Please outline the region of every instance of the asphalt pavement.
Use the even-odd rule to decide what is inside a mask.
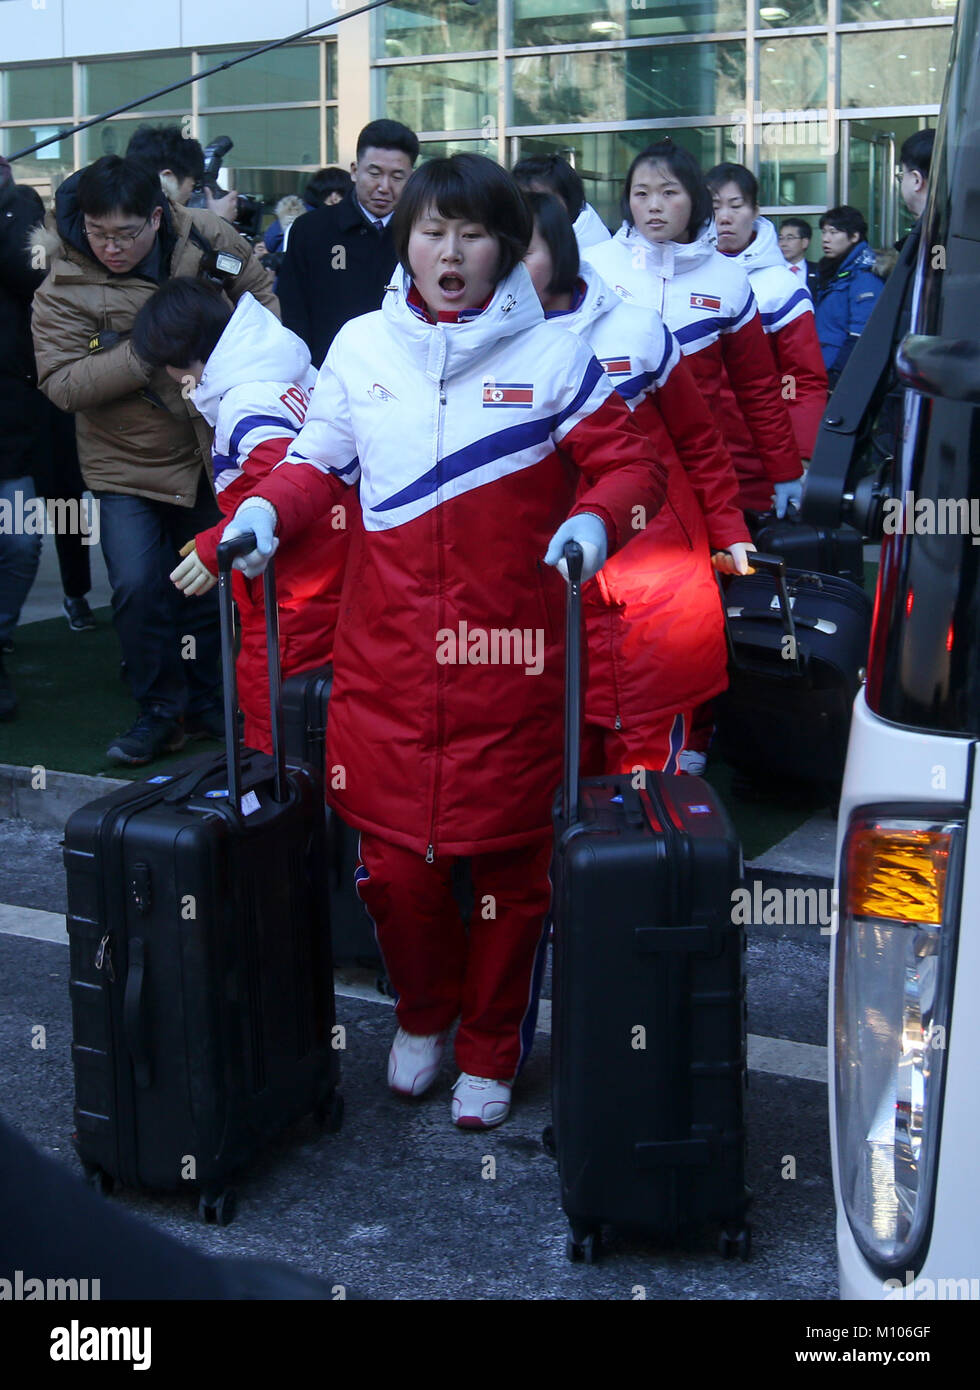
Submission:
[[[193,1196],[118,1190],[106,1199],[205,1252],[279,1259],[371,1299],[589,1300],[594,1299],[833,1299],[837,1290],[826,1088],[826,1012],[829,939],[818,927],[758,923],[747,928],[749,1075],[746,1114],[753,1253],[748,1261],[720,1259],[711,1232],[668,1250],[640,1235],[607,1231],[602,1258],[592,1266],[568,1261],[556,1165],[540,1141],[550,1117],[550,978],[546,978],[535,1048],[520,1079],[509,1121],[491,1132],[463,1133],[450,1124],[451,1060],[432,1091],[417,1102],[393,1097],[385,1084],[386,1059],[395,1025],[391,1002],[377,993],[371,975],[346,972],[338,977],[337,1018],[346,1030],[341,1086],[347,1112],[338,1134],[322,1134],[312,1120],[300,1123],[269,1146],[237,1180],[238,1214],[229,1226],[202,1225]],[[0,1111],[36,1145],[79,1174],[71,1140],[73,1095],[65,883],[61,852],[60,809],[43,824],[13,815],[0,822]],[[829,886],[835,822],[827,814],[815,816],[747,868],[747,881],[790,887]],[[49,619],[61,610],[53,547],[48,546],[24,621]],[[64,779],[42,799],[20,790],[21,815],[77,795],[82,779]],[[105,600],[105,578],[96,552],[94,604]]]
[[[569,1262],[555,1165],[540,1143],[550,1117],[549,1019],[547,996],[534,1051],[520,1079],[510,1120],[492,1132],[461,1134],[449,1121],[451,1061],[433,1091],[419,1101],[403,1101],[387,1092],[384,1066],[395,1024],[391,1004],[375,992],[370,976],[345,975],[339,982],[338,1020],[347,1029],[341,1086],[347,1111],[339,1134],[322,1134],[311,1119],[296,1126],[260,1155],[237,1182],[238,1215],[227,1228],[201,1224],[192,1195],[156,1195],[121,1189],[107,1199],[203,1251],[275,1258],[376,1299],[824,1299],[837,1297],[826,1083],[806,1077],[825,1074],[828,938],[815,929],[761,926],[748,928],[749,1078],[747,1097],[748,1161],[753,1247],[750,1261],[720,1259],[710,1230],[683,1247],[663,1249],[638,1234],[609,1233],[601,1261],[591,1266]],[[79,1172],[71,1144],[73,1095],[67,950],[59,917],[66,907],[59,833],[13,819],[0,822],[0,943],[0,1090],[3,1114],[38,1146]],[[31,1044],[44,1026],[44,1049]]]

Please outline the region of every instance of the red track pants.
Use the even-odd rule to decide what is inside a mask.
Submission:
[[[397,1022],[409,1033],[427,1036],[448,1029],[459,1016],[454,1053],[461,1072],[511,1082],[526,1060],[532,1044],[547,943],[546,919],[552,894],[549,873],[552,845],[550,835],[530,847],[470,857],[474,902],[469,926],[463,922],[451,879],[454,856],[439,856],[429,865],[422,856],[362,832],[356,878],[357,890],[374,924],[387,971],[397,996]]]
[[[584,724],[581,742],[581,776],[631,773],[636,767],[673,774],[677,772],[677,758],[686,745],[685,740],[690,729],[691,711],[667,715],[647,722],[642,728],[620,731],[589,723]]]

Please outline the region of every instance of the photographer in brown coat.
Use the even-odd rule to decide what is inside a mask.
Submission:
[[[77,414],[78,451],[84,480],[98,502],[100,536],[113,596],[113,612],[132,693],[141,710],[134,726],[109,746],[108,758],[136,766],[182,746],[187,737],[222,736],[218,616],[214,593],[183,601],[167,580],[184,542],[220,519],[204,463],[210,453],[211,431],[188,398],[190,388],[174,383],[162,369],[153,371],[134,352],[128,336],[135,316],[159,285],[172,276],[206,276],[220,284],[232,304],[247,291],[278,313],[269,275],[253,257],[251,246],[214,213],[175,205],[162,193],[156,176],[138,161],[107,155],[65,182],[57,192],[53,228],[45,228],[35,241],[35,255],[46,258],[48,273],[34,299],[33,328],[39,386],[55,405]]]

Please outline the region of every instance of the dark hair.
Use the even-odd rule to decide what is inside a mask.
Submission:
[[[578,243],[565,204],[556,194],[532,192],[525,192],[524,196],[534,218],[535,227],[547,245],[552,258],[553,270],[552,277],[547,287],[548,294],[554,295],[574,292],[580,269],[580,257]]]
[[[157,174],[169,168],[179,181],[191,176],[197,183],[203,178],[205,165],[203,150],[198,140],[182,136],[181,127],[175,125],[156,127],[144,124],[139,126],[131,137],[126,150],[126,159],[137,159],[151,167]]]
[[[522,189],[533,192],[535,185],[541,185],[562,200],[573,222],[581,214],[586,202],[584,185],[578,173],[565,159],[558,155],[530,156],[520,160],[513,166],[512,175]]]
[[[349,173],[342,168],[331,166],[319,170],[307,183],[303,196],[306,202],[315,206],[321,206],[327,197],[333,193],[346,194],[353,186],[353,181]]]
[[[374,148],[401,151],[407,155],[413,165],[418,158],[419,150],[419,142],[417,136],[406,126],[396,121],[385,119],[379,119],[369,123],[359,133],[356,148],[356,161],[360,161],[363,154],[368,148]]]
[[[634,225],[630,204],[630,192],[635,173],[639,165],[647,162],[664,164],[684,188],[691,200],[692,210],[687,229],[688,235],[696,236],[703,224],[711,220],[713,213],[711,196],[706,186],[700,165],[689,152],[667,137],[648,146],[634,158],[627,173],[621,199],[621,210],[624,219],[630,228]]]
[[[865,218],[857,208],[847,205],[843,205],[828,210],[820,219],[819,225],[822,230],[828,226],[835,230],[844,232],[849,236],[858,233],[860,240],[866,240],[868,233],[868,228]]]
[[[155,369],[167,366],[186,368],[196,361],[207,362],[232,316],[233,310],[218,288],[204,281],[188,277],[175,277],[165,282],[141,308],[135,318],[131,332],[132,345],[137,355]]]
[[[499,241],[500,255],[495,280],[501,281],[524,259],[533,231],[532,215],[523,194],[510,174],[487,157],[468,152],[428,161],[410,176],[397,203],[391,225],[396,254],[405,270],[412,273],[408,258],[408,242],[414,223],[432,207],[444,218],[462,218],[479,223]]]
[[[782,220],[779,228],[780,232],[784,227],[795,227],[800,237],[808,240],[812,240],[812,229],[811,224],[804,219],[797,217],[787,217]]]
[[[77,205],[82,215],[101,216],[117,211],[147,219],[160,202],[162,195],[158,176],[150,167],[138,160],[112,155],[105,155],[83,170],[77,185]]]
[[[919,172],[924,180],[928,180],[935,137],[935,129],[926,129],[915,132],[904,141],[900,152],[899,163],[907,169]]]
[[[712,194],[719,193],[722,187],[730,183],[734,183],[745,200],[754,208],[758,208],[758,183],[751,171],[742,164],[723,162],[713,167],[705,176],[705,183]]]

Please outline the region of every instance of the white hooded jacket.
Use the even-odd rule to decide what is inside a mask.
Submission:
[[[677,339],[684,354],[698,352],[716,342],[721,334],[736,332],[753,316],[757,306],[744,269],[717,251],[714,222],[705,224],[693,242],[685,244],[675,242],[651,243],[634,228],[624,224],[609,241],[589,248],[584,255],[609,285],[627,302],[656,309]]]
[[[551,321],[581,337],[590,347],[617,391],[632,408],[644,395],[662,388],[680,357],[679,347],[660,316],[625,302],[607,286],[593,266],[584,262],[580,268],[580,278],[585,282],[586,292],[580,304]]]
[[[369,533],[399,526],[464,493],[530,467],[543,460],[574,427],[596,410],[613,388],[582,341],[545,327],[543,312],[526,270],[521,263],[498,285],[489,305],[475,316],[455,323],[427,323],[407,301],[412,280],[400,266],[379,311],[349,321],[334,340],[319,375],[314,404],[302,435],[283,462],[312,464],[350,484],[359,482],[364,526]]]
[[[609,240],[611,235],[595,210],[590,204],[585,203],[581,211],[574,221],[573,227],[578,243],[580,251],[603,242]]]
[[[239,301],[208,362],[192,397],[195,407],[214,429],[213,459],[215,491],[219,493],[241,476],[243,463],[260,445],[299,434],[316,378],[307,345],[248,292]]]
[[[795,319],[807,313],[813,313],[813,301],[804,283],[789,268],[779,247],[776,229],[767,218],[757,218],[753,225],[755,237],[738,255],[725,258],[741,266],[747,275],[758,304],[764,330],[768,333],[778,332]]]
[[[655,309],[664,320],[690,363],[709,408],[718,415],[723,393],[732,390],[767,484],[799,478],[803,466],[758,310],[757,302],[744,267],[716,250],[717,236],[714,221],[707,221],[692,242],[650,242],[635,228],[624,224],[610,241],[588,249],[586,257],[608,284],[627,302]]]

